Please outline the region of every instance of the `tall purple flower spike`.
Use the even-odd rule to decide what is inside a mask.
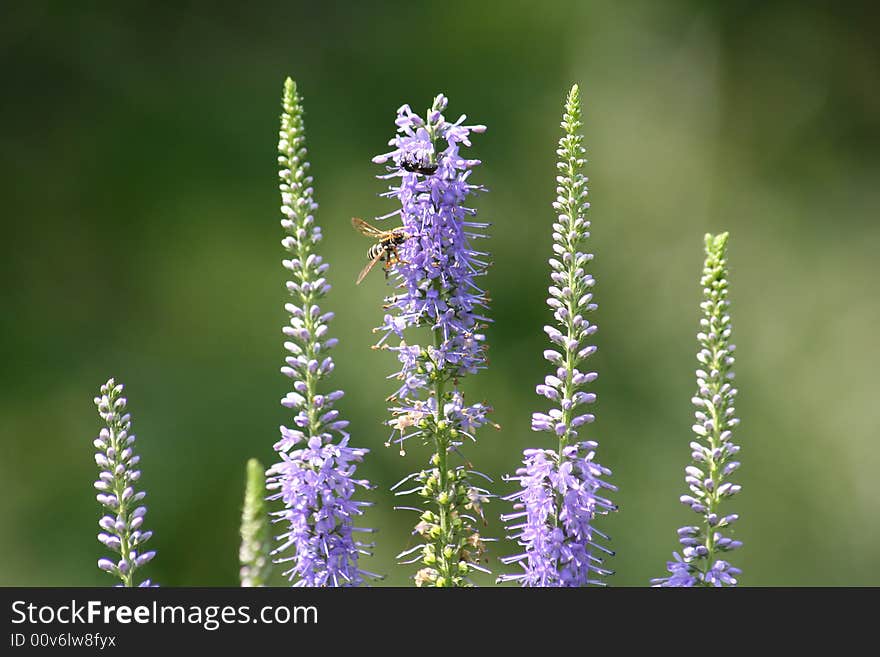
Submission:
[[[559,216],[553,225],[554,255],[549,261],[552,281],[547,301],[557,325],[544,328],[554,348],[544,351],[544,357],[555,369],[535,391],[552,403],[551,410],[532,414],[532,430],[551,434],[557,441],[556,449],[528,449],[524,451],[523,465],[510,480],[517,481],[521,489],[504,499],[513,503],[514,512],[502,515],[512,539],[522,548],[522,552],[501,559],[506,565],[517,564],[522,572],[501,575],[499,581],[513,581],[528,587],[572,587],[603,583],[601,578],[612,573],[604,565],[604,557],[613,553],[601,544],[609,538],[594,526],[595,517],[616,509],[602,491],[617,489],[603,480],[611,472],[594,461],[597,442],[578,440],[580,428],[593,421],[594,416],[581,408],[594,402],[596,395],[583,389],[597,378],[596,372],[584,372],[579,367],[597,349],[589,342],[597,327],[584,317],[597,307],[592,301],[593,277],[583,269],[593,256],[580,251],[591,223],[584,217],[588,208],[586,179],[580,172],[585,162],[582,144],[579,89],[575,84],[567,98],[562,126],[565,133],[559,142],[558,155],[557,199],[553,206]]]
[[[377,163],[393,162],[392,172],[379,178],[400,180],[381,196],[397,199],[402,207],[378,219],[399,217],[409,238],[400,249],[401,263],[394,268],[400,284],[400,292],[388,300],[388,312],[380,329],[384,333],[380,346],[393,334],[403,340],[403,329],[415,326],[431,326],[435,339],[429,350],[438,370],[449,376],[461,377],[485,367],[485,336],[480,332],[489,320],[484,314],[489,306],[486,294],[477,284],[477,279],[485,274],[489,253],[473,248],[473,242],[487,236],[480,232],[490,224],[475,221],[476,210],[466,206],[469,197],[485,188],[470,183],[471,169],[479,164],[479,160],[464,158],[460,153],[461,146],[471,146],[470,134],[485,132],[483,125],[464,126],[465,115],[455,123],[447,122],[441,112],[448,106],[446,97],[438,94],[425,122],[405,104],[397,112],[398,135],[389,143],[396,149],[373,159]],[[419,372],[420,354],[416,345],[392,347],[397,352],[402,366],[398,378],[402,382],[396,396],[420,395],[430,385],[430,372]],[[432,173],[427,175],[404,168],[414,164]]]
[[[272,553],[278,563],[291,563],[285,574],[296,586],[355,586],[361,584],[365,575],[376,577],[359,567],[359,555],[368,554],[371,546],[354,539],[354,533],[371,531],[353,525],[369,503],[353,499],[357,487],[371,488],[367,480],[355,478],[356,466],[369,450],[349,446],[348,424],[333,406],[344,395],[341,390],[321,394],[317,387],[335,368],[329,352],[338,341],[328,336],[328,325],[334,313],[323,313],[317,302],[331,290],[325,276],[328,266],[314,250],[321,239],[321,229],[315,224],[312,179],[308,174],[302,104],[294,82],[289,78],[285,81],[279,145],[279,157],[283,218],[281,223],[287,235],[281,243],[292,256],[282,262],[291,275],[286,285],[294,301],[285,305],[291,319],[283,331],[288,340],[284,345],[289,354],[281,371],[293,381],[293,389],[281,402],[283,406],[297,411],[291,427],[281,427],[281,438],[274,446],[280,460],[267,470],[267,489],[274,492],[266,499],[283,501],[284,509],[273,513],[274,521],[287,523],[287,530],[277,537],[279,543]]]
[[[468,462],[452,466],[449,462],[450,453],[459,453],[464,439],[475,440],[476,429],[489,422],[487,414],[491,409],[484,403],[467,403],[458,385],[461,379],[486,367],[484,326],[489,299],[477,283],[487,269],[489,254],[474,247],[488,225],[475,219],[476,211],[466,204],[483,187],[470,183],[471,171],[480,161],[463,156],[460,149],[471,146],[470,134],[485,132],[485,125],[464,125],[465,115],[452,124],[443,115],[448,99],[438,94],[424,119],[404,105],[397,111],[397,133],[388,144],[394,149],[373,159],[375,163],[388,165],[388,173],[379,177],[391,181],[390,189],[382,196],[398,200],[399,208],[378,220],[397,217],[407,236],[392,271],[397,293],[386,299],[387,314],[377,332],[382,334],[376,346],[396,352],[400,367],[394,375],[398,388],[391,397],[390,444],[398,444],[402,455],[407,440],[418,437],[435,449],[428,468],[408,477],[394,488],[412,480],[416,486],[396,494],[419,493],[423,507],[401,507],[417,511],[421,517],[413,532],[424,541],[399,555],[407,563],[422,562],[414,581],[421,586],[468,586],[471,570],[488,571],[482,566],[485,543],[477,528],[483,523],[482,506],[491,495],[470,482],[475,473]],[[418,328],[429,344],[418,344]]]
[[[716,236],[705,235],[706,258],[701,283],[703,290],[701,329],[697,336],[700,348],[697,354],[699,367],[696,371],[697,393],[693,398],[696,422],[691,429],[697,438],[690,443],[693,464],[684,469],[690,494],[680,496],[680,501],[701,517],[700,524],[683,526],[677,532],[682,549],[681,554],[674,552],[674,560],[667,563],[668,576],[651,580],[652,585],[678,587],[709,586],[735,586],[742,571],[719,557],[740,547],[743,543],[730,537],[730,526],[740,517],[736,514],[721,514],[720,503],[740,492],[740,485],[728,481],[730,475],[741,466],[735,458],[741,448],[732,442],[732,431],[739,423],[733,405],[737,390],[733,386],[734,345],[730,343],[731,325],[729,311],[726,251],[728,232]]]

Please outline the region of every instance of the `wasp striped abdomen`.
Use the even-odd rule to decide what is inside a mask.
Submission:
[[[392,261],[399,262],[398,247],[410,237],[401,226],[389,231],[385,231],[373,226],[362,219],[354,217],[352,221],[352,226],[363,235],[374,238],[378,241],[371,246],[368,252],[368,263],[357,277],[356,284],[360,283],[378,261],[383,261],[387,264],[384,268],[387,278],[388,266]]]

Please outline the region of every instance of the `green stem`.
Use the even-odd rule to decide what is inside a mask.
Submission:
[[[445,548],[454,542],[450,527],[449,508],[449,501],[451,497],[449,490],[448,465],[448,449],[446,427],[440,424],[445,422],[442,412],[445,392],[445,379],[439,371],[435,370],[434,394],[436,401],[436,407],[434,411],[434,439],[436,452],[438,459],[437,465],[438,471],[438,496],[445,493],[446,501],[437,500],[440,529],[440,534],[435,545],[435,552],[439,565],[438,571],[447,587],[453,586],[451,563],[445,554]],[[434,347],[439,349],[443,343],[438,331],[434,330]]]
[[[435,555],[438,561],[438,571],[445,587],[454,587],[453,575],[457,560],[454,554],[452,560],[445,555],[446,547],[456,543],[451,526],[450,505],[453,495],[449,488],[448,465],[448,434],[443,413],[446,380],[443,372],[435,368],[434,394],[436,401],[436,407],[434,411],[434,440],[437,457],[438,481],[438,496],[444,495],[445,501],[437,500],[440,531],[440,535],[435,542]],[[435,146],[436,136],[436,125],[428,121],[426,127],[432,146]],[[432,329],[434,346],[439,352],[442,347],[442,338],[439,329]],[[436,146],[432,150],[432,163],[435,159]],[[435,282],[435,286],[439,287],[439,282]]]
[[[573,222],[578,213],[572,193],[569,191],[568,206],[565,211],[568,218],[566,229],[567,252],[573,261],[568,268],[568,287],[573,290],[578,286],[575,277],[576,264],[577,244],[572,242],[571,237],[574,232]],[[576,364],[576,350],[565,346],[565,368],[566,374],[562,393],[564,399],[572,399],[574,394],[573,383],[573,374]],[[557,462],[561,463],[564,451],[568,445],[569,435],[568,428],[572,419],[573,408],[563,409],[562,422],[566,427],[566,431],[559,437],[557,457]],[[566,323],[567,333],[567,344],[571,344],[575,339],[575,328],[573,324],[573,318],[576,313],[574,294],[567,301],[566,309],[568,314]],[[554,524],[558,527],[558,520],[562,505],[561,496],[557,494],[555,502],[556,511],[554,520]],[[566,175],[573,179],[577,173],[570,156]]]
[[[714,563],[715,548],[714,529],[709,523],[708,516],[717,515],[717,508],[719,503],[718,488],[720,481],[718,464],[714,456],[710,456],[708,463],[708,474],[712,484],[712,489],[707,496],[706,502],[707,510],[705,523],[706,527],[706,540],[705,545],[708,551],[706,559],[704,574],[708,574]],[[713,429],[708,437],[709,447],[712,454],[721,446],[720,433],[720,419],[716,406],[712,403],[710,411]],[[722,368],[719,362],[717,345],[712,345],[712,359],[708,366],[711,371],[721,372]],[[707,381],[712,396],[720,395],[721,384],[719,380]]]

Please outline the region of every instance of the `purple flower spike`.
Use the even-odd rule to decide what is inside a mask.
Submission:
[[[355,520],[369,503],[353,500],[356,487],[370,488],[369,481],[355,477],[356,468],[368,450],[349,446],[348,422],[341,419],[333,403],[343,396],[342,390],[319,394],[318,385],[333,371],[333,360],[328,354],[337,341],[327,337],[328,325],[334,315],[322,312],[317,303],[331,289],[325,277],[328,266],[315,251],[322,235],[314,219],[315,204],[305,144],[302,104],[294,82],[289,78],[285,81],[279,145],[279,158],[283,217],[281,224],[287,234],[282,243],[291,256],[282,263],[292,273],[287,285],[294,302],[285,305],[291,319],[283,331],[288,340],[284,345],[289,354],[281,371],[293,380],[293,389],[280,403],[285,407],[297,411],[292,428],[281,426],[281,438],[274,446],[280,460],[267,471],[267,489],[274,492],[266,499],[283,501],[285,509],[272,514],[275,522],[287,522],[288,529],[277,537],[279,544],[273,551],[277,563],[291,563],[284,573],[295,586],[355,586],[362,583],[364,575],[374,576],[359,567],[359,555],[368,554],[370,546],[355,539],[353,533],[367,531],[354,526]]]
[[[401,208],[381,218],[399,217],[409,238],[400,248],[400,261],[395,268],[401,291],[388,299],[388,313],[380,330],[384,335],[378,344],[383,345],[392,334],[400,336],[405,327],[430,326],[436,338],[427,355],[410,345],[388,347],[397,352],[402,366],[398,377],[402,382],[397,395],[403,397],[430,387],[432,372],[443,371],[444,375],[462,377],[485,367],[485,335],[481,332],[488,319],[484,315],[488,306],[486,293],[476,284],[487,268],[489,254],[474,247],[472,243],[486,236],[481,232],[489,225],[475,220],[476,211],[465,205],[470,197],[484,188],[469,182],[471,169],[480,162],[460,155],[461,146],[470,146],[469,133],[485,131],[485,126],[464,126],[464,115],[455,123],[448,123],[441,113],[448,103],[441,94],[435,100],[426,123],[405,105],[398,111],[398,135],[388,143],[396,148],[374,160],[394,163],[391,173],[379,177],[398,181],[381,196],[398,199]]]
[[[124,387],[111,378],[100,389],[100,395],[93,399],[105,426],[93,443],[96,449],[95,460],[101,471],[94,485],[98,492],[96,499],[105,507],[105,515],[97,522],[102,531],[98,535],[98,541],[119,557],[98,559],[98,568],[119,578],[123,587],[154,586],[149,580],[135,585],[135,573],[155,556],[155,551],[142,551],[142,546],[152,537],[152,532],[142,530],[146,509],[141,503],[145,496],[145,492],[137,492],[134,485],[140,478],[142,472],[137,468],[140,458],[134,452],[135,435],[131,433],[131,415],[126,412],[127,400],[122,395]]]
[[[594,526],[594,518],[617,509],[603,492],[617,489],[603,480],[612,473],[594,461],[597,443],[578,439],[580,431],[595,418],[583,408],[595,401],[597,395],[580,389],[596,379],[596,374],[580,371],[581,363],[597,349],[587,342],[596,330],[596,326],[585,319],[585,315],[597,307],[592,301],[593,278],[583,269],[593,256],[581,251],[583,241],[589,236],[590,223],[585,217],[588,208],[586,179],[580,172],[585,161],[582,145],[579,90],[576,84],[568,94],[562,126],[566,134],[560,139],[556,203],[557,220],[553,225],[554,255],[549,261],[551,268],[548,304],[557,324],[544,329],[554,347],[544,351],[544,358],[555,368],[536,389],[538,395],[552,403],[549,411],[533,413],[532,431],[549,433],[556,442],[556,449],[529,449],[524,452],[523,465],[510,480],[518,482],[521,489],[503,499],[513,503],[514,512],[502,515],[510,535],[522,547],[522,552],[502,559],[503,564],[518,564],[522,572],[501,575],[499,581],[513,581],[525,586],[556,587],[575,587],[603,583],[601,578],[612,573],[603,565],[605,556],[614,554],[602,544],[609,538]]]
[[[488,265],[488,254],[474,247],[489,224],[477,221],[469,199],[484,188],[470,182],[471,171],[480,161],[467,158],[460,150],[471,145],[470,134],[484,132],[485,126],[464,124],[465,116],[452,123],[443,116],[448,100],[441,94],[436,97],[424,120],[404,104],[397,112],[397,133],[389,143],[394,149],[374,158],[374,162],[387,165],[388,173],[378,177],[392,182],[383,196],[397,200],[399,208],[378,220],[397,217],[406,236],[391,264],[397,293],[386,299],[387,314],[377,331],[383,334],[376,346],[396,352],[400,367],[395,376],[398,388],[392,396],[389,444],[398,444],[402,456],[407,439],[418,438],[435,449],[428,469],[406,479],[416,485],[397,494],[418,493],[426,506],[414,531],[425,542],[399,556],[416,555],[405,563],[421,562],[424,567],[414,576],[417,586],[469,586],[469,572],[480,569],[485,545],[476,527],[482,523],[482,506],[490,497],[487,491],[470,483],[470,466],[448,464],[449,454],[457,455],[465,439],[474,440],[476,429],[489,422],[487,414],[491,409],[483,403],[467,403],[458,387],[462,378],[486,367],[484,327],[489,300],[478,284]],[[421,327],[431,333],[427,344],[417,344],[414,329]]]
[[[693,399],[696,422],[691,429],[698,439],[690,443],[694,464],[685,468],[685,479],[691,494],[681,496],[680,501],[702,517],[702,524],[682,527],[678,531],[681,553],[674,553],[675,560],[667,563],[668,577],[652,579],[652,585],[675,587],[710,586],[735,586],[740,570],[718,556],[741,547],[741,542],[725,536],[730,525],[738,519],[738,514],[719,515],[720,502],[737,494],[741,486],[725,480],[741,465],[732,458],[740,451],[731,441],[732,430],[740,421],[734,417],[733,401],[738,391],[732,385],[735,346],[730,343],[731,327],[728,296],[728,274],[726,258],[727,232],[717,236],[705,235],[706,258],[701,283],[703,290],[701,329],[697,336],[700,348],[696,356],[699,364],[696,374],[698,392]]]

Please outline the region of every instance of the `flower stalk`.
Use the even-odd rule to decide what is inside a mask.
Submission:
[[[594,256],[581,250],[589,234],[587,178],[583,176],[584,156],[579,88],[575,84],[567,96],[562,124],[563,134],[557,149],[557,197],[552,206],[558,215],[554,224],[548,304],[556,324],[543,327],[553,346],[542,355],[555,368],[536,389],[537,394],[553,403],[550,411],[533,413],[531,430],[548,433],[555,438],[554,448],[524,450],[523,464],[509,480],[519,483],[519,490],[503,499],[513,503],[514,512],[501,515],[511,537],[523,549],[520,553],[502,558],[502,563],[519,565],[521,572],[500,575],[499,581],[513,581],[528,587],[572,587],[603,583],[602,577],[612,574],[604,565],[604,556],[614,554],[601,543],[609,538],[594,526],[594,518],[617,509],[602,491],[617,489],[603,479],[612,473],[594,461],[597,442],[578,439],[581,427],[594,421],[594,415],[580,408],[595,402],[597,396],[585,388],[597,378],[597,373],[581,371],[582,363],[597,350],[590,342],[597,329],[585,316],[596,309],[592,293],[594,278],[584,270]]]
[[[148,578],[135,585],[137,572],[154,558],[156,551],[142,549],[154,532],[142,529],[147,509],[140,503],[147,494],[135,488],[142,474],[137,467],[141,458],[134,453],[135,435],[131,433],[131,415],[126,412],[127,400],[122,394],[125,387],[111,378],[100,389],[100,395],[93,400],[105,425],[93,443],[96,449],[95,460],[101,471],[93,486],[98,490],[96,498],[106,511],[98,523],[101,530],[97,539],[117,557],[98,559],[98,568],[119,578],[123,587],[149,587],[153,585]]]
[[[726,253],[729,234],[705,235],[705,260],[701,281],[703,300],[700,306],[703,314],[697,336],[699,348],[697,354],[698,368],[696,372],[697,393],[691,400],[696,409],[692,430],[697,439],[690,443],[692,464],[685,468],[685,479],[691,493],[680,496],[680,501],[701,517],[698,524],[681,527],[677,532],[683,551],[674,553],[674,561],[667,562],[668,576],[651,580],[655,586],[689,587],[698,586],[735,586],[741,570],[719,557],[740,547],[742,543],[727,536],[730,526],[740,518],[737,514],[722,515],[721,504],[739,492],[742,487],[728,480],[741,465],[735,458],[741,448],[732,442],[733,430],[740,422],[735,416],[734,401],[737,391],[733,386],[734,345],[730,341],[732,331],[728,295],[728,271]]]
[[[286,286],[293,300],[284,306],[291,318],[284,328],[286,364],[280,371],[293,381],[293,389],[281,402],[283,406],[296,411],[292,427],[280,427],[281,438],[274,446],[279,459],[267,472],[268,500],[282,500],[285,509],[273,513],[274,521],[287,523],[287,530],[277,537],[279,543],[272,553],[278,563],[292,564],[283,574],[296,586],[354,586],[362,583],[364,575],[374,576],[359,567],[359,556],[369,553],[370,546],[354,538],[354,533],[371,531],[354,525],[369,503],[353,499],[357,487],[370,489],[369,481],[355,477],[356,468],[369,450],[349,446],[348,423],[333,406],[344,396],[340,389],[322,393],[322,385],[335,368],[330,352],[338,341],[328,335],[332,312],[323,312],[318,304],[331,289],[326,277],[329,266],[316,251],[323,234],[314,219],[315,204],[305,141],[302,101],[293,80],[285,80],[278,148],[282,219],[281,224],[286,234],[281,243],[290,255],[282,264],[291,274]]]
[[[398,217],[407,236],[391,269],[397,292],[386,298],[384,324],[375,330],[383,334],[375,347],[395,351],[401,368],[394,375],[400,386],[390,397],[389,445],[396,444],[404,456],[406,441],[417,437],[433,448],[428,467],[407,477],[393,488],[400,495],[414,494],[421,498],[421,507],[401,507],[420,513],[414,532],[423,542],[398,556],[406,563],[422,563],[414,579],[418,586],[454,587],[471,585],[471,571],[489,572],[481,564],[486,546],[478,528],[485,523],[482,508],[491,495],[471,481],[479,475],[466,460],[452,464],[451,457],[460,457],[463,441],[476,439],[475,430],[488,422],[489,407],[483,403],[467,403],[459,387],[462,379],[486,367],[484,328],[487,323],[488,296],[477,284],[488,266],[488,253],[475,249],[474,242],[485,237],[486,223],[477,221],[468,199],[483,188],[470,182],[471,170],[481,162],[461,155],[461,148],[471,146],[470,135],[485,132],[485,125],[464,125],[465,115],[452,124],[443,116],[448,100],[440,93],[423,119],[404,104],[397,112],[397,133],[389,143],[394,149],[373,159],[376,164],[387,164],[388,173],[378,177],[392,182],[383,196],[396,199],[400,207],[377,220]],[[409,481],[416,485],[408,490],[399,489]]]
[[[240,581],[242,587],[258,587],[265,586],[271,571],[271,559],[270,555],[271,539],[266,504],[265,468],[257,459],[252,458],[248,461],[246,469],[246,485],[240,533],[241,539],[239,554],[240,564]]]

